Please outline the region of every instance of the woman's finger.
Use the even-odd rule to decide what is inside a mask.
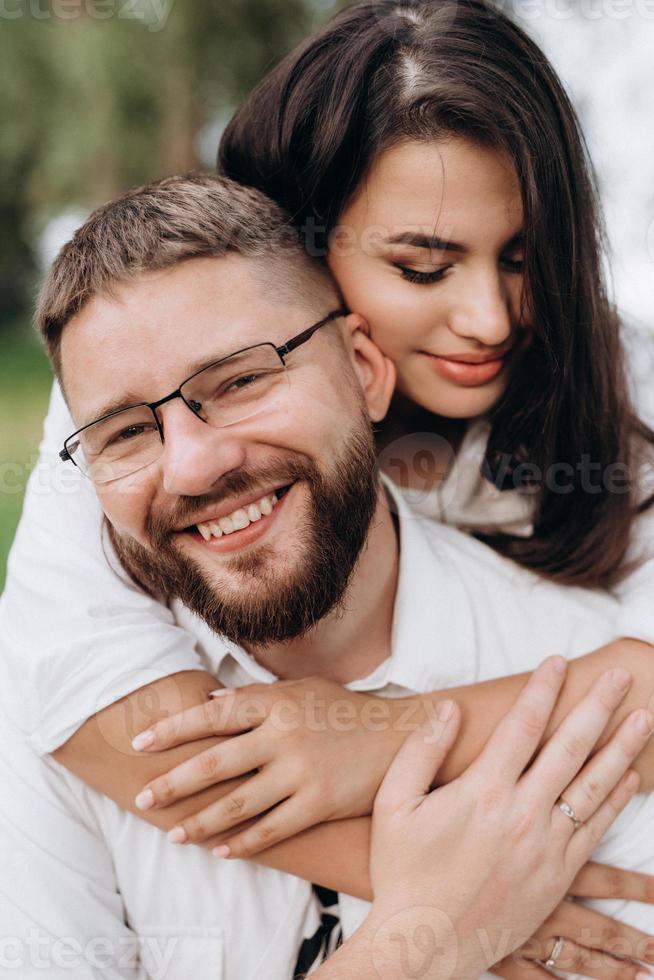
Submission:
[[[211,851],[216,857],[246,859],[284,840],[297,835],[307,828],[306,809],[302,795],[297,795],[276,806],[268,813],[256,821],[245,830],[229,838],[221,845]]]
[[[268,703],[263,692],[244,693],[239,689],[222,689],[228,692],[224,697],[215,697],[205,702],[160,720],[144,731],[137,734],[132,742],[132,747],[138,751],[161,751],[191,741],[213,736],[224,736],[242,733],[261,724],[267,715]]]
[[[147,784],[135,799],[136,808],[143,810],[165,806],[196,793],[211,785],[246,774],[266,764],[270,758],[269,750],[257,730],[233,738],[199,753]]]
[[[533,765],[525,776],[526,786],[553,805],[583,766],[608,723],[613,713],[626,695],[632,680],[630,673],[617,667],[602,674],[592,686],[588,693],[570,712],[542,749]]]
[[[436,718],[409,735],[391,763],[375,799],[375,811],[392,812],[407,803],[413,804],[428,795],[436,773],[443,763],[454,742],[460,726],[460,710],[454,701],[445,701],[436,705]]]
[[[652,719],[645,710],[638,710],[630,715],[619,727],[610,740],[582,769],[573,781],[561,792],[562,800],[572,808],[577,818],[583,822],[587,821],[601,805],[648,742],[652,731]],[[574,833],[574,824],[561,810],[558,805],[553,808],[553,821],[565,833]]]
[[[266,769],[261,773],[257,774],[219,800],[183,820],[167,835],[173,843],[202,843],[215,835],[222,835],[248,820],[261,815],[288,797],[291,790],[277,779],[271,780]]]
[[[490,772],[514,784],[527,766],[542,740],[565,678],[567,663],[562,657],[549,657],[534,672],[509,711],[490,737],[483,751],[468,771],[475,771],[483,780]]]
[[[497,964],[492,968],[492,973],[507,980],[551,980],[552,975],[538,962],[522,958],[516,953]]]
[[[539,961],[546,961],[554,946],[556,938],[560,936],[578,943],[582,946],[615,956],[651,962],[654,957],[654,937],[619,920],[612,918],[576,902],[563,901],[545,923],[519,952],[524,958]]]
[[[597,980],[635,980],[636,976],[642,972],[642,966],[626,959],[620,959],[604,949],[586,947],[566,938],[558,954],[553,968],[559,971],[571,974],[576,974]],[[551,940],[550,947],[556,942],[556,936]]]
[[[569,894],[576,897],[631,900],[654,905],[654,876],[622,869],[591,861],[586,864],[577,875],[569,889]]]
[[[574,866],[579,867],[586,862],[611,825],[632,799],[637,792],[640,785],[640,776],[635,770],[629,770],[603,804],[590,819],[574,832],[567,846],[566,853],[566,860]]]

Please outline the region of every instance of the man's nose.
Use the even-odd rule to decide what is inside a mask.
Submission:
[[[510,296],[498,269],[480,273],[466,282],[461,282],[461,294],[456,298],[450,313],[449,324],[452,331],[462,338],[473,340],[485,347],[497,347],[506,343],[512,333],[512,320]]]
[[[171,495],[182,496],[199,496],[210,492],[216,483],[225,473],[243,466],[245,461],[245,448],[242,440],[236,436],[236,427],[215,428],[199,419],[179,398],[160,409],[164,430],[164,442],[161,466],[164,490]]]

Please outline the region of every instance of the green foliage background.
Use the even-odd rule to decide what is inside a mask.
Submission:
[[[0,13],[0,378],[0,592],[4,582],[6,558],[19,516],[25,482],[39,441],[50,385],[50,371],[30,326],[33,298],[42,272],[37,245],[49,221],[69,209],[86,212],[130,186],[186,169],[212,166],[220,130],[244,95],[286,52],[343,3],[335,0],[136,0],[12,0]],[[160,22],[152,18],[158,8],[168,15]]]

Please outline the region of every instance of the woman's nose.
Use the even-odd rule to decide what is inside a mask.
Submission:
[[[461,294],[456,298],[451,310],[449,320],[450,329],[460,337],[475,341],[480,345],[488,348],[503,346],[510,337],[512,330],[512,321],[510,297],[500,274],[496,271],[475,277],[474,281],[461,282]]]

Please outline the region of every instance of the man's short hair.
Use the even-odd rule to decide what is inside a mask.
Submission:
[[[61,377],[60,347],[63,328],[96,295],[111,295],[114,287],[145,273],[169,268],[181,262],[197,257],[221,257],[231,253],[257,258],[257,272],[272,299],[285,303],[294,302],[319,310],[323,301],[332,302],[339,294],[325,264],[308,257],[297,230],[283,210],[261,192],[213,174],[194,173],[167,178],[133,190],[96,210],[57,255],[38,297],[35,319],[57,376]]]

